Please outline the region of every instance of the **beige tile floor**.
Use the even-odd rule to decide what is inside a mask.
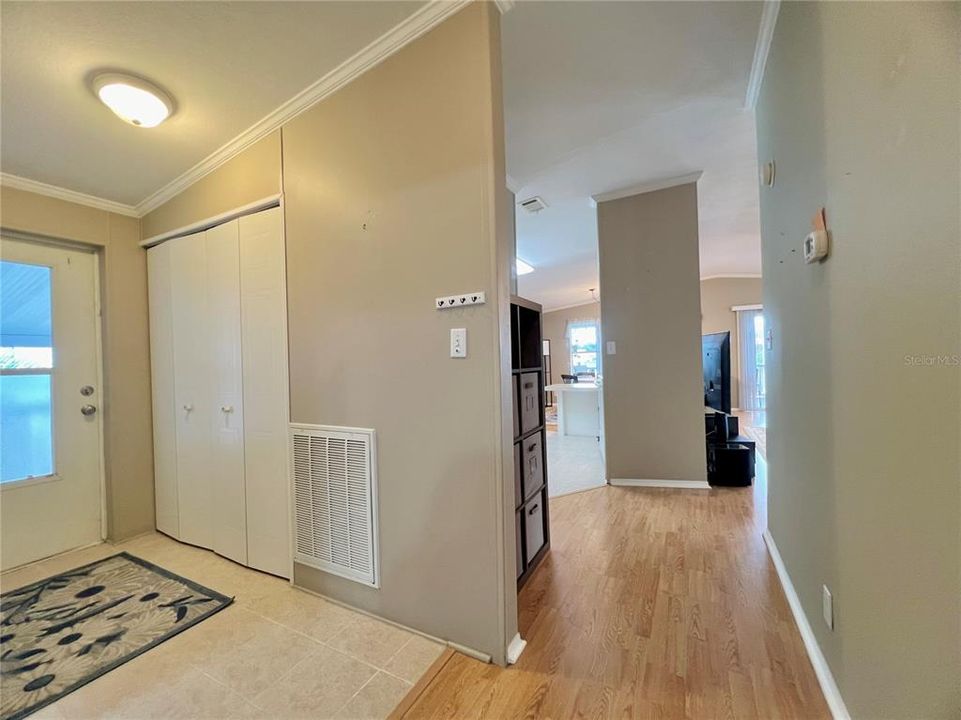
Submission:
[[[122,718],[132,720],[152,718],[278,718],[385,718],[444,649],[442,645],[291,587],[287,581],[245,568],[205,550],[185,545],[155,533],[116,545],[100,545],[60,556],[0,575],[0,588],[5,591],[124,550],[236,599],[233,605],[37,712],[32,718]]]

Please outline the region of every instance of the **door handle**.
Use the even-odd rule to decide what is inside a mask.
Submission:
[[[87,404],[81,407],[80,411],[83,416],[90,416],[94,415],[97,411],[97,407],[91,404]]]
[[[183,410],[188,413],[192,411],[193,409],[193,405],[191,404],[184,404],[183,406]]]
[[[227,405],[221,407],[221,411],[224,413],[232,413],[235,411],[234,410],[233,406]]]

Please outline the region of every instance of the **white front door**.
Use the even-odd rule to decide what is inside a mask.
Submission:
[[[99,541],[102,537],[101,437],[97,281],[97,257],[90,252],[3,238],[0,242],[0,526],[0,566],[3,570]]]

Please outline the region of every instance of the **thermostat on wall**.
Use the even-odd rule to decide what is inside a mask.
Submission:
[[[820,260],[826,257],[828,253],[829,240],[828,231],[823,229],[812,231],[805,239],[803,245],[803,252],[805,263],[812,263]]]

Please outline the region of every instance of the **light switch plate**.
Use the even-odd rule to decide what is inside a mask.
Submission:
[[[616,341],[606,341],[606,353],[609,355],[616,355]]]
[[[452,328],[450,331],[450,358],[467,358],[467,332],[466,328]]]

